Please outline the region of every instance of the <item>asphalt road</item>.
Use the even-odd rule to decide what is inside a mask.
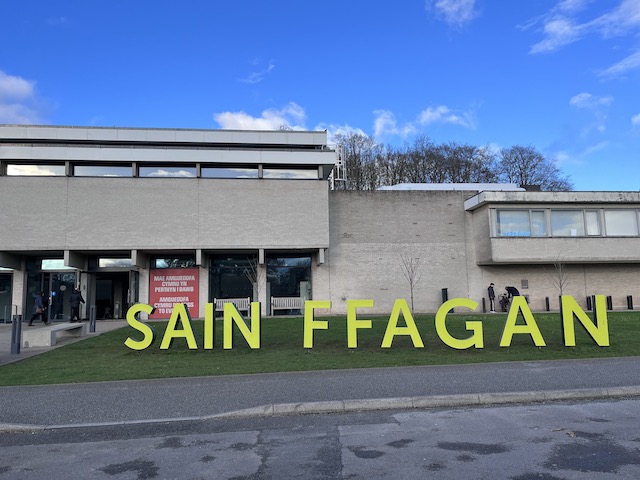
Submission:
[[[267,415],[279,412],[274,406],[285,404],[290,406],[289,412],[304,411],[308,412],[334,410],[335,404],[348,405],[351,410],[368,410],[404,408],[407,398],[426,399],[447,396],[444,404],[474,404],[469,400],[484,394],[485,404],[514,393],[513,401],[547,401],[549,393],[567,394],[567,398],[577,391],[591,392],[596,397],[606,397],[620,387],[628,387],[624,395],[640,395],[640,357],[604,359],[389,368],[342,370],[212,377],[16,387],[0,387],[0,430],[15,429],[16,425],[48,427],[200,418],[248,409],[246,416]],[[416,406],[427,406],[418,402]]]
[[[364,413],[223,419],[94,427],[78,427],[0,434],[0,478],[9,480],[128,479],[255,479],[299,479],[312,480],[345,479],[419,479],[602,480],[634,480],[640,478],[640,399],[605,400],[509,406],[368,412]]]

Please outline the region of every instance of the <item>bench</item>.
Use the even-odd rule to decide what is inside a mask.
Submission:
[[[302,311],[304,307],[304,302],[303,298],[299,297],[271,297],[271,311],[273,315],[276,310],[298,310]]]
[[[30,330],[23,329],[22,336],[22,345],[24,348],[41,346],[55,346],[59,337],[82,337],[87,335],[87,323],[67,323],[59,323]]]
[[[223,299],[215,298],[214,301],[214,312],[224,312],[224,303],[232,303],[236,308],[240,312],[245,312],[249,315],[251,300],[248,296],[245,298],[221,298]]]

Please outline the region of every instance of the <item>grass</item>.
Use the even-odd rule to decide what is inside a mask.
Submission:
[[[222,321],[216,321],[214,350],[203,350],[203,321],[194,321],[193,326],[199,349],[190,351],[184,339],[175,339],[170,350],[159,349],[167,322],[153,322],[157,335],[155,342],[145,351],[134,351],[123,345],[126,338],[141,340],[142,334],[129,326],[59,348],[0,368],[0,385],[24,385],[219,375],[331,369],[545,360],[629,356],[640,355],[640,312],[609,312],[610,347],[599,347],[576,321],[576,347],[564,347],[560,316],[556,313],[536,313],[534,317],[547,346],[535,347],[529,335],[514,335],[511,347],[498,347],[506,318],[506,314],[484,315],[449,315],[446,328],[457,338],[470,337],[464,326],[466,320],[482,320],[485,348],[479,349],[455,350],[445,345],[436,334],[433,315],[417,315],[416,322],[425,346],[415,349],[408,337],[396,337],[391,348],[385,349],[380,347],[388,321],[388,317],[373,317],[373,328],[358,330],[358,349],[347,348],[346,321],[345,316],[320,318],[329,322],[329,330],[316,330],[313,350],[303,348],[303,323],[300,317],[262,319],[262,347],[258,350],[251,349],[235,328],[232,350],[222,350]]]

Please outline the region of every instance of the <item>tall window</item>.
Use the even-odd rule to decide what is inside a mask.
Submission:
[[[311,275],[311,256],[305,256],[297,257],[276,256],[267,258],[267,280],[270,285],[271,296],[280,297],[302,297],[309,298],[309,294]]]
[[[253,277],[257,266],[257,256],[248,254],[237,254],[233,255],[218,255],[211,258],[209,273],[210,299],[219,298],[239,298],[254,297]]]

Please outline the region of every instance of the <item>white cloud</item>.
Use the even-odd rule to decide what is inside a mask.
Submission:
[[[640,50],[639,50],[617,63],[611,66],[599,74],[602,77],[618,77],[623,75],[632,70],[640,68]]]
[[[268,65],[264,68],[260,70],[255,72],[251,72],[246,78],[239,80],[240,82],[250,84],[255,84],[261,82],[275,67],[274,63],[270,61]]]
[[[30,124],[41,123],[40,119],[40,115],[36,108],[35,83],[16,76],[9,75],[0,70],[0,123],[23,124]]]
[[[472,20],[477,16],[477,12],[475,8],[475,0],[426,0],[426,8],[435,10],[436,16],[443,19],[447,24],[458,26],[462,26]]]
[[[0,71],[0,101],[9,100],[7,99],[21,100],[34,96],[34,82],[30,82],[22,78],[14,76],[8,75],[2,71]]]
[[[582,37],[584,33],[584,28],[573,23],[573,21],[565,17],[556,17],[547,21],[544,26],[544,34],[545,38],[531,47],[530,54],[542,53],[551,52],[576,41]]]
[[[418,123],[423,126],[435,123],[442,123],[462,126],[466,128],[475,129],[476,123],[473,114],[469,112],[454,113],[449,107],[442,105],[435,107],[429,107],[421,112],[418,118]]]
[[[367,135],[362,129],[348,125],[344,125],[328,124],[321,123],[316,126],[313,130],[327,130],[328,143],[332,144],[336,143],[335,138],[337,135],[341,135],[348,136],[352,134],[367,136]]]
[[[631,118],[631,123],[633,128],[640,128],[640,113],[638,113]]]
[[[569,103],[573,106],[580,109],[597,109],[598,107],[607,106],[611,104],[614,100],[612,96],[597,97],[587,92],[583,92],[576,95],[570,99]]]
[[[268,109],[263,111],[260,117],[254,117],[242,111],[236,112],[222,112],[213,114],[213,118],[222,129],[251,130],[276,130],[284,127],[296,130],[305,130],[305,123],[306,115],[302,107],[293,102],[291,102],[281,109]]]
[[[377,110],[373,112],[374,116],[374,136],[377,137],[388,135],[398,135],[405,137],[412,134],[416,131],[414,126],[409,122],[402,126],[398,126],[397,120],[395,116],[392,112],[385,110]]]
[[[636,0],[623,0],[614,8],[605,13],[590,20],[580,22],[576,14],[583,9],[589,2],[585,0],[564,0],[559,2],[548,12],[532,22],[534,24],[542,23],[543,39],[531,47],[530,53],[535,54],[552,52],[579,40],[588,35],[593,34],[606,38],[631,34],[640,27],[640,2]]]

